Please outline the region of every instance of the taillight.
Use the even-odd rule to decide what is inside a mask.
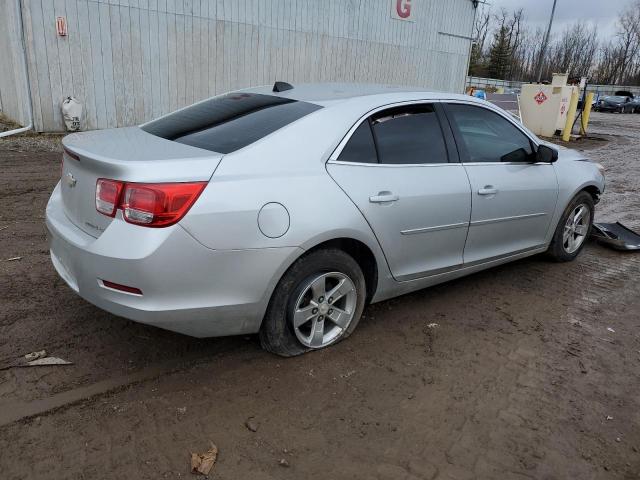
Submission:
[[[115,212],[120,207],[123,211],[123,218],[128,222],[133,224],[151,227],[165,227],[177,223],[188,211],[206,186],[206,182],[180,183],[161,183],[155,184],[118,182],[113,180],[99,179],[96,188],[96,207],[99,212],[109,216],[115,216]],[[104,208],[99,207],[99,201],[103,202]],[[112,204],[116,205],[112,210],[108,210]]]
[[[119,205],[120,196],[124,185],[123,182],[105,179],[98,179],[96,186],[96,191],[95,202],[97,211],[107,216],[114,217]]]

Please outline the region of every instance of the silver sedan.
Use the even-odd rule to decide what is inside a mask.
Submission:
[[[68,285],[84,299],[116,315],[197,337],[259,333],[263,348],[288,357],[333,344],[352,334],[367,303],[377,302],[544,251],[556,261],[573,260],[584,246],[604,184],[603,169],[577,152],[546,144],[502,110],[486,102],[466,96],[395,87],[333,84],[292,86],[278,81],[274,86],[247,89],[211,98],[137,127],[71,134],[64,139],[62,177],[48,203],[46,217],[53,265]]]

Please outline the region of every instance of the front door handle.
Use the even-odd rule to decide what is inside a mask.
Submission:
[[[498,189],[494,188],[492,185],[488,185],[478,190],[478,194],[481,195],[494,195],[498,193]]]
[[[392,193],[388,191],[381,191],[376,195],[368,197],[371,203],[383,203],[394,202],[399,200],[399,196]]]

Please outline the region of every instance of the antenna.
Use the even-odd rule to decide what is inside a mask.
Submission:
[[[293,89],[294,88],[291,84],[284,82],[280,81],[276,81],[274,84],[272,92],[281,92]]]

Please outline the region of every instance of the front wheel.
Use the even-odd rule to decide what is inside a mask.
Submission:
[[[260,330],[260,341],[264,349],[281,356],[290,357],[312,350],[324,348],[348,337],[357,326],[365,304],[366,293],[365,278],[357,262],[349,255],[339,249],[322,249],[310,253],[297,260],[284,275],[278,284],[273,294]]]
[[[565,210],[558,224],[549,248],[548,253],[552,259],[561,262],[571,261],[575,259],[583,248],[590,233],[593,221],[594,213],[594,201],[591,195],[587,192],[583,191],[578,194],[569,204]]]

